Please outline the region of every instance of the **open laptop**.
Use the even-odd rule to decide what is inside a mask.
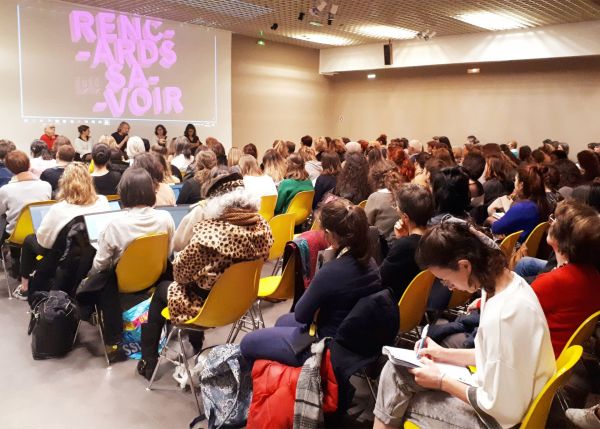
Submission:
[[[180,205],[178,206],[164,206],[154,207],[158,210],[163,210],[169,212],[173,219],[175,224],[175,228],[179,228],[178,227],[184,217],[189,213],[191,209],[190,205]]]
[[[47,205],[31,206],[30,205],[29,209],[32,221],[34,233],[36,233],[44,218],[51,208],[53,204],[45,204]]]
[[[98,239],[101,232],[105,230],[108,225],[113,221],[118,218],[125,215],[126,210],[119,210],[117,211],[112,211],[89,214],[83,216],[90,244],[97,249],[98,247]]]
[[[180,192],[183,185],[184,184],[180,183],[178,184],[171,184],[170,186],[173,191],[175,195],[175,196],[176,201],[179,197]]]
[[[109,201],[109,206],[111,211],[114,211],[121,210],[120,200],[115,200],[113,201]]]

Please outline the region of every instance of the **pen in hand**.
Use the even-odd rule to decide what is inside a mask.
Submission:
[[[429,325],[426,325],[423,329],[423,330],[421,334],[421,339],[419,340],[419,344],[416,353],[418,359],[420,356],[421,349],[422,349],[427,337]]]

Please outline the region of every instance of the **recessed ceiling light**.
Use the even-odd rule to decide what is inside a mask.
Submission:
[[[480,72],[480,68],[469,68],[468,70],[467,68],[467,73],[470,74],[479,74]]]
[[[324,26],[323,25],[323,24],[317,21],[310,21],[309,24],[313,26],[320,27]]]
[[[474,12],[457,15],[454,18],[469,24],[482,28],[490,30],[503,30],[529,27],[533,25],[531,22],[523,18],[509,15],[484,11],[479,12]]]
[[[356,32],[369,37],[385,39],[410,39],[414,37],[418,33],[415,31],[399,27],[388,26],[382,25],[364,25],[356,28]]]
[[[315,33],[311,33],[309,34],[293,35],[292,38],[298,39],[320,44],[341,46],[346,45],[350,45],[352,42],[352,40],[342,37],[327,34]]]
[[[367,79],[374,79],[376,78],[376,74],[375,73],[371,73],[367,75]]]

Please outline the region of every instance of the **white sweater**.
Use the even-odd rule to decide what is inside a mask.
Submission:
[[[51,185],[47,182],[36,179],[32,180],[12,181],[0,188],[0,216],[6,216],[6,230],[9,234],[13,232],[15,228],[17,219],[24,207],[30,203],[49,200],[51,197],[52,190]]]
[[[506,289],[487,300],[485,292],[482,292],[481,317],[478,331],[475,339],[476,375],[479,387],[467,389],[469,401],[484,421],[487,416],[491,416],[504,428],[510,428],[521,421],[532,402],[556,369],[555,360],[546,319],[537,297],[530,286],[517,274],[513,273],[513,280]]]
[[[60,231],[74,218],[85,214],[101,212],[111,210],[107,198],[103,195],[99,195],[95,203],[85,206],[72,204],[65,201],[61,201],[53,205],[43,219],[36,233],[36,237],[39,245],[47,249],[51,249]]]
[[[154,233],[160,233],[167,232],[169,239],[169,249],[168,253],[171,254],[173,247],[173,238],[175,227],[173,219],[167,211],[158,210],[148,207],[142,208],[133,208],[123,212],[123,216],[119,217],[109,224],[105,230],[100,233],[98,240],[98,249],[93,262],[91,273],[95,273],[115,266],[126,248],[132,242],[137,238]]]
[[[51,168],[56,166],[56,160],[54,159],[49,160],[45,160],[40,157],[36,158],[30,158],[30,169],[29,171],[39,178],[45,169]]]
[[[244,183],[244,187],[249,194],[253,197],[258,198],[268,195],[277,195],[277,189],[273,180],[270,176],[266,175],[260,176],[252,176],[246,175],[243,179]]]
[[[85,141],[81,138],[77,137],[74,142],[74,150],[82,156],[91,153],[92,149],[92,143],[91,139],[87,141]]]

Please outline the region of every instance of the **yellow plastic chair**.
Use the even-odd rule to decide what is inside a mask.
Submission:
[[[260,206],[259,213],[266,221],[270,221],[273,218],[275,210],[277,199],[277,195],[266,195],[261,197],[261,202]]]
[[[109,202],[112,201],[120,201],[121,198],[120,195],[106,195],[106,197]]]
[[[403,294],[398,304],[400,315],[400,333],[404,334],[416,329],[420,323],[425,313],[430,292],[434,282],[435,278],[429,270],[425,270],[418,274],[411,282]]]
[[[234,323],[246,313],[252,306],[257,297],[258,291],[258,282],[263,262],[262,260],[251,261],[238,263],[231,266],[222,274],[211,290],[202,307],[197,315],[183,324],[176,324],[168,335],[167,340],[159,356],[157,365],[146,389],[151,390],[160,364],[167,356],[169,340],[176,334],[180,348],[178,362],[183,361],[189,380],[192,379],[187,357],[183,354],[184,348],[181,333],[187,330],[203,331],[209,328],[224,326]],[[193,383],[189,383],[199,412],[200,407]],[[166,319],[170,321],[170,314],[167,307],[161,313]]]
[[[583,348],[580,346],[573,346],[563,352],[557,361],[557,370],[543,388],[531,405],[520,426],[520,429],[532,429],[545,428],[553,398],[559,389],[563,387],[567,382],[574,367],[580,359],[583,353]]]
[[[540,244],[542,239],[546,233],[549,227],[549,222],[542,222],[536,226],[532,232],[531,232],[523,244],[527,246],[527,256],[536,257],[539,249]]]
[[[361,201],[358,205],[358,207],[362,208],[363,210],[366,206],[367,202],[367,200],[365,200]]]
[[[262,311],[260,307],[261,301],[265,299],[273,301],[283,301],[294,298],[295,288],[295,271],[296,261],[294,256],[291,256],[287,262],[283,270],[282,275],[278,276],[273,276],[262,278],[259,282],[258,299],[256,305],[256,311],[258,318],[257,322],[258,327],[265,327]]]
[[[95,163],[94,163],[93,159],[92,159],[89,165],[88,169],[90,174],[94,172],[95,167]]]
[[[518,240],[523,232],[523,230],[520,230],[505,237],[501,242],[500,247],[503,252],[508,260],[510,260],[514,252],[515,247]]]
[[[451,297],[447,307],[448,310],[452,310],[463,306],[468,302],[472,295],[472,292],[462,291],[457,289],[453,289]]]
[[[14,229],[12,233],[0,247],[0,255],[5,276],[5,280],[9,299],[12,299],[12,291],[10,287],[4,254],[4,246],[21,247],[25,239],[29,235],[34,234],[34,229],[30,211],[30,207],[36,206],[51,205],[57,203],[54,199],[45,201],[33,202],[24,206],[19,215]]]
[[[562,355],[557,362],[557,370],[553,376],[549,379],[541,391],[530,406],[520,426],[520,429],[536,429],[545,428],[553,399],[557,391],[566,384],[574,367],[582,356],[583,350],[581,346],[572,346]],[[404,429],[420,429],[420,427],[409,421],[404,422]]]
[[[273,244],[271,247],[269,254],[269,260],[277,259],[275,270],[277,269],[279,260],[283,255],[286,243],[293,239],[294,233],[295,217],[291,214],[283,214],[273,217],[269,222],[273,237]]]
[[[159,233],[144,236],[136,239],[127,247],[116,265],[116,273],[119,291],[121,293],[133,293],[145,290],[154,284],[166,270],[168,255],[169,240],[167,233]]]
[[[301,191],[295,195],[290,203],[286,212],[295,216],[295,225],[301,225],[306,221],[312,210],[312,204],[314,197],[314,191]]]

